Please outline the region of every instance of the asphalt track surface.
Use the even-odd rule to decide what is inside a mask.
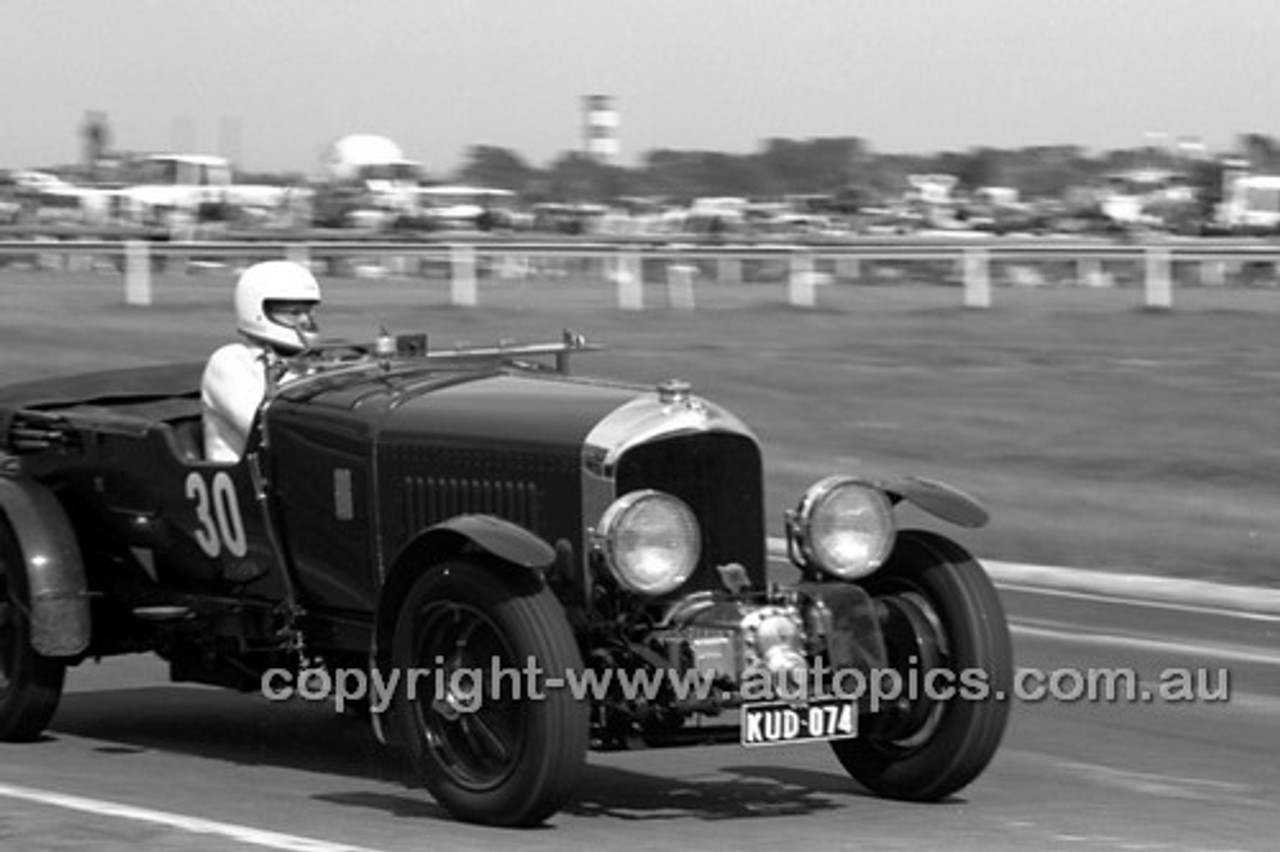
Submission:
[[[491,830],[452,822],[424,791],[406,787],[403,767],[376,744],[366,726],[313,703],[270,704],[263,698],[168,682],[159,662],[147,657],[118,659],[73,670],[64,702],[44,742],[0,747],[0,850],[345,850],[776,849],[785,844],[810,849],[932,850],[1272,850],[1280,843],[1280,616],[1264,595],[1251,607],[1229,607],[1209,587],[1183,586],[1179,594],[1118,598],[1114,589],[1045,581],[1047,575],[992,563],[1013,628],[1018,666],[1039,675],[1100,669],[1133,671],[1144,689],[1154,690],[1166,669],[1206,670],[1212,688],[1230,684],[1227,701],[1019,700],[1003,747],[985,774],[951,801],[929,805],[890,802],[869,796],[846,777],[824,745],[744,750],[732,745],[592,755],[578,799],[541,829]]]

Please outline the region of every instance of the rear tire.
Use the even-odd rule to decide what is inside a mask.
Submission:
[[[401,690],[394,719],[428,790],[456,819],[493,825],[520,826],[539,824],[568,802],[584,769],[589,733],[589,706],[565,689],[544,689],[544,698],[515,693],[526,689],[526,665],[536,662],[541,680],[564,677],[568,669],[582,670],[581,654],[563,609],[551,590],[525,569],[488,560],[457,559],[433,568],[413,585],[398,616],[391,661],[403,680],[412,669],[426,671],[414,684],[414,695]],[[504,671],[518,672],[519,686],[513,686],[514,675],[502,678],[498,694],[492,691],[489,679],[495,658]],[[468,675],[462,671],[482,671],[480,689]]]
[[[897,670],[906,683],[912,672],[922,685],[929,669],[950,669],[957,692],[948,700],[932,701],[926,695],[863,718],[863,732],[859,738],[832,742],[834,753],[851,776],[875,794],[897,799],[924,801],[943,799],[966,786],[983,771],[995,754],[1007,724],[1013,676],[1012,644],[1000,599],[986,572],[964,549],[948,539],[922,530],[901,533],[890,561],[863,585],[889,613],[884,625],[889,667]],[[982,672],[981,690],[971,688],[972,676],[964,673]]]
[[[66,666],[61,660],[41,656],[31,644],[30,599],[24,561],[18,543],[7,521],[0,519],[0,741],[25,742],[37,739],[45,729],[55,713],[63,690]]]

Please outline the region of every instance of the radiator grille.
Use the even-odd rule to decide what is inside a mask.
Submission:
[[[767,582],[764,547],[765,534],[762,462],[757,444],[749,437],[736,434],[714,433],[656,440],[630,450],[619,463],[617,493],[622,494],[649,487],[677,496],[697,515],[703,538],[701,563],[681,593],[699,589],[720,589],[722,585],[715,566],[736,562],[746,567],[755,588],[763,589]]]

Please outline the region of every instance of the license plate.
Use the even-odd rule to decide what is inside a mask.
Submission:
[[[749,747],[852,738],[857,737],[858,717],[856,701],[832,699],[811,701],[806,703],[774,702],[747,704],[741,707],[740,729],[742,745]]]

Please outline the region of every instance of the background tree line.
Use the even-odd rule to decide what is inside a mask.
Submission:
[[[646,151],[635,168],[604,165],[577,151],[563,152],[544,167],[535,166],[511,149],[487,145],[471,146],[466,152],[463,164],[452,174],[435,178],[514,190],[529,201],[606,202],[630,196],[659,197],[678,203],[705,196],[777,197],[789,194],[821,193],[834,195],[855,205],[900,197],[909,186],[908,175],[919,173],[944,173],[956,176],[960,190],[992,186],[1015,188],[1023,199],[1069,199],[1074,191],[1097,184],[1107,174],[1141,168],[1178,169],[1210,195],[1218,195],[1221,187],[1221,158],[1187,154],[1156,146],[1093,153],[1072,144],[1003,149],[986,147],[924,155],[875,153],[857,136],[799,140],[780,138],[765,139],[757,151],[745,154],[665,149]],[[1236,151],[1256,173],[1280,173],[1280,144],[1270,136],[1254,133],[1240,135]]]

